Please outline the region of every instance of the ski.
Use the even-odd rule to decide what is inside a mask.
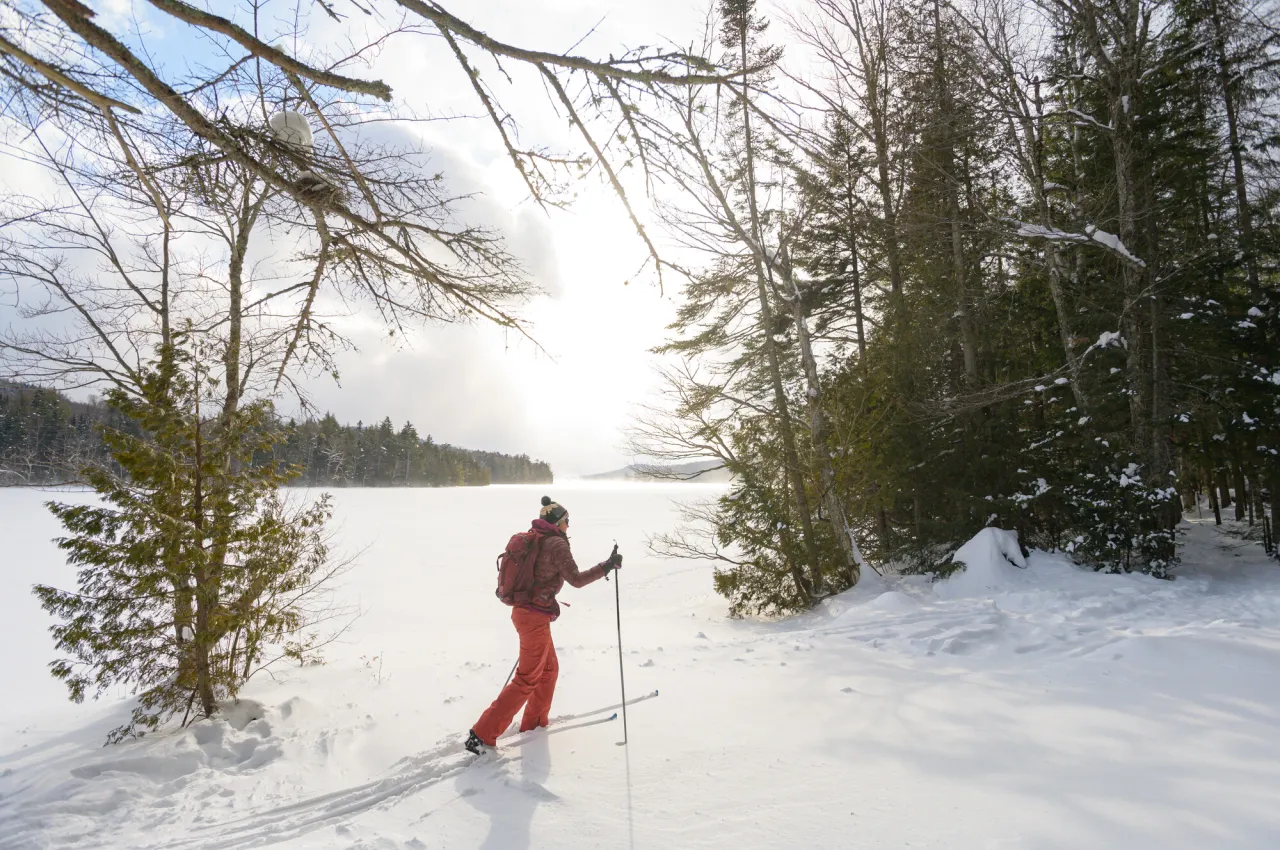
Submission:
[[[617,719],[619,715],[615,712],[606,717],[569,724],[565,723],[557,724],[552,724],[547,727],[543,727],[547,736],[567,731],[603,724]],[[518,747],[533,742],[535,735],[542,729],[536,729],[512,734],[499,738],[499,744],[505,747]]]
[[[556,718],[551,721],[551,725],[558,723],[565,722],[598,714],[608,711],[616,711],[622,708],[624,704],[620,703],[594,710],[574,715],[564,715]],[[655,698],[660,694],[656,688],[655,690],[627,700],[625,705],[629,707],[638,703]]]
[[[622,708],[622,703],[576,714],[562,715],[552,719],[545,728],[549,734],[597,725],[618,719],[618,709]],[[530,730],[525,732],[513,731],[506,732],[498,738],[498,746],[521,746],[531,740],[533,734],[540,730]],[[660,691],[655,690],[627,700],[625,704],[629,707],[641,702],[656,698]],[[585,720],[606,711],[611,712],[610,716],[589,720]],[[496,748],[486,746],[484,753],[492,752]]]

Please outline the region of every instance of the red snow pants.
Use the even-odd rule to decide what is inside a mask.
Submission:
[[[518,633],[520,649],[518,663],[514,676],[472,728],[477,735],[486,745],[495,746],[497,737],[506,729],[522,706],[524,711],[520,727],[521,732],[548,725],[550,707],[558,676],[558,662],[552,639],[549,615],[518,607],[513,609],[511,619]]]

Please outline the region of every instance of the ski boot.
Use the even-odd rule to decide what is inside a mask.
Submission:
[[[469,730],[469,735],[464,744],[465,749],[477,756],[482,755],[488,751],[488,747],[478,736],[473,730]]]

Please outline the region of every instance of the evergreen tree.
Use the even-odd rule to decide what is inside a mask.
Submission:
[[[74,592],[40,584],[34,589],[44,608],[59,621],[51,630],[62,657],[50,665],[54,676],[64,681],[74,702],[121,684],[139,693],[131,721],[110,733],[109,742],[152,729],[179,711],[186,717],[211,717],[258,669],[284,657],[304,664],[314,659],[321,637],[308,631],[322,615],[324,586],[343,566],[331,560],[323,528],[331,513],[328,496],[302,507],[291,506],[278,489],[294,473],[284,466],[248,464],[254,453],[267,450],[279,439],[267,402],[245,404],[229,429],[207,414],[209,377],[186,351],[165,350],[151,369],[141,375],[137,396],[115,388],[107,396],[107,406],[138,426],[139,433],[106,430],[104,440],[125,476],[90,467],[85,476],[104,502],[100,505],[48,504],[69,534],[56,542],[79,571]]]
[[[795,611],[816,599],[787,585],[788,560],[805,554],[787,537],[798,510],[788,469],[800,467],[827,588],[842,587],[832,519],[842,512],[871,561],[887,569],[941,572],[955,548],[986,524],[1016,529],[1025,544],[1061,549],[1097,569],[1171,575],[1180,509],[1206,495],[1274,552],[1271,522],[1280,501],[1280,365],[1277,361],[1277,149],[1275,9],[1245,0],[1148,0],[1114,7],[1070,0],[1029,5],[997,0],[956,5],[926,0],[814,1],[815,15],[796,24],[821,65],[826,118],[817,132],[789,128],[787,112],[753,101],[754,123],[770,129],[753,160],[768,167],[769,198],[757,217],[784,235],[776,263],[766,249],[769,325],[786,401],[810,410],[809,428],[796,427],[794,464],[773,424],[763,340],[752,332],[766,302],[751,298],[753,239],[705,225],[698,235],[736,245],[694,274],[666,351],[687,357],[670,386],[674,422],[655,416],[644,426],[654,445],[718,456],[736,476],[729,498],[689,514],[708,534],[689,528],[658,542],[674,555],[694,553],[721,563],[716,582],[735,613]],[[711,144],[685,134],[703,160],[735,163],[734,180],[745,176],[743,140],[730,131]],[[750,193],[739,190],[728,205],[748,222]],[[683,179],[692,196],[705,189]]]

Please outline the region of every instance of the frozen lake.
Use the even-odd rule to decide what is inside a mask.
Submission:
[[[321,667],[284,668],[250,682],[240,707],[226,717],[103,750],[102,738],[129,708],[120,698],[74,707],[44,669],[52,655],[46,619],[28,588],[35,581],[70,583],[72,575],[50,543],[57,526],[39,504],[50,494],[0,489],[0,637],[7,649],[0,662],[0,847],[9,850],[60,848],[421,850],[425,848],[738,848],[856,847],[1033,850],[1274,850],[1280,822],[1280,566],[1202,521],[1185,524],[1184,565],[1176,581],[1094,574],[1052,554],[1033,553],[1024,570],[1005,564],[936,586],[919,579],[851,591],[804,616],[774,623],[727,620],[707,563],[655,559],[644,550],[645,536],[674,526],[673,499],[715,496],[720,485],[567,484],[547,487],[336,491],[340,537],[348,552],[364,548],[343,592],[363,613]],[[603,582],[561,594],[568,606],[553,629],[562,672],[551,717],[579,716],[476,761],[461,749],[462,736],[502,685],[517,652],[508,609],[493,598],[494,559],[510,534],[527,526],[544,492],[570,508],[572,550],[584,568],[606,557],[616,539],[627,560],[620,578],[628,696],[662,691],[629,712],[630,746],[617,748],[621,723],[575,724],[605,717],[619,698],[613,586]]]
[[[545,492],[571,510],[570,540],[579,566],[585,569],[608,556],[615,539],[625,557],[623,588],[629,595],[660,584],[682,606],[693,604],[710,616],[722,614],[725,607],[711,589],[711,567],[649,558],[644,543],[647,535],[672,529],[676,521],[672,500],[714,497],[725,485],[597,484],[578,482],[561,485],[496,486],[484,488],[390,488],[333,490],[339,550],[359,556],[356,567],[342,580],[345,597],[363,612],[340,642],[328,648],[325,656],[333,667],[361,664],[360,658],[382,657],[384,677],[415,681],[437,677],[441,671],[515,662],[510,610],[493,598],[494,560],[511,534],[527,529]],[[79,716],[95,709],[69,706],[64,686],[46,671],[55,651],[47,630],[51,621],[29,590],[37,582],[72,588],[75,575],[52,542],[61,528],[42,504],[48,500],[79,501],[90,497],[82,492],[0,488],[0,599],[4,599],[0,633],[9,645],[25,649],[0,655],[0,678],[24,698],[0,707],[0,717],[25,724],[53,714]],[[579,591],[567,587],[560,597],[571,605],[555,625],[556,642],[613,647],[615,629],[613,591],[609,584],[600,583]],[[660,600],[636,612],[638,626],[665,610]],[[1,747],[9,729],[0,726]]]

